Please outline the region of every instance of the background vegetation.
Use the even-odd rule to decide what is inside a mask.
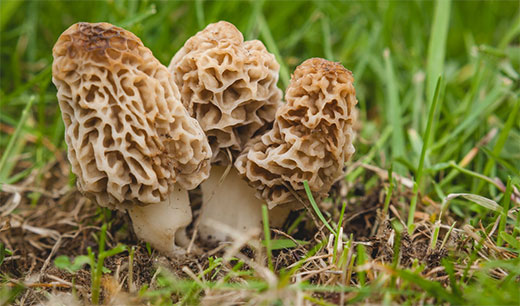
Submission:
[[[440,280],[427,277],[421,269],[421,262],[401,269],[397,262],[392,271],[381,270],[366,279],[360,267],[366,262],[358,260],[347,269],[355,274],[347,289],[333,288],[338,292],[351,291],[355,293],[341,301],[361,301],[372,293],[373,302],[402,302],[419,303],[425,299],[432,302],[518,304],[519,238],[518,188],[520,183],[520,6],[518,1],[301,1],[172,1],[166,2],[144,1],[6,1],[0,2],[0,182],[2,190],[0,204],[8,206],[16,189],[21,198],[18,207],[12,211],[2,210],[2,222],[23,210],[38,209],[47,199],[40,189],[52,188],[45,174],[49,165],[64,159],[64,129],[56,99],[56,90],[51,81],[52,47],[61,32],[77,21],[97,22],[106,21],[133,31],[165,66],[188,38],[211,22],[226,20],[236,25],[247,39],[261,39],[281,64],[279,87],[285,88],[295,66],[310,57],[321,57],[340,62],[354,73],[359,109],[360,128],[354,160],[350,163],[344,184],[351,189],[361,183],[364,190],[379,190],[399,211],[410,231],[419,226],[414,210],[425,213],[432,239],[436,241],[436,229],[452,226],[465,242],[447,250],[452,264],[441,264],[446,279]],[[197,301],[208,288],[189,277],[189,285],[164,277],[163,287]],[[3,268],[4,298],[17,302],[27,286],[15,281],[26,276],[22,272],[16,277]],[[302,285],[297,289],[306,292],[306,300],[315,303],[338,303],[332,297],[314,294],[320,290]],[[254,287],[255,282],[249,280],[247,290],[265,293],[266,287]],[[388,181],[385,176],[391,165],[398,179]],[[2,248],[1,253],[13,257],[22,251]],[[205,261],[208,271],[225,264]],[[330,223],[337,226],[337,215],[325,214]],[[351,190],[344,199],[349,203],[355,202],[355,195]],[[15,186],[26,186],[30,177],[30,188],[21,191]],[[347,251],[351,257],[355,238]],[[499,267],[501,274],[488,272]],[[358,258],[365,258],[358,246]],[[69,175],[66,171],[60,175],[68,180]],[[468,273],[481,268],[483,273]],[[471,194],[456,197],[456,193]],[[318,246],[317,253],[326,249]],[[443,219],[438,216],[445,209]]]

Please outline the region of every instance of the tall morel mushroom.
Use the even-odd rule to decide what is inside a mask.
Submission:
[[[192,116],[197,119],[207,136],[213,152],[212,162],[230,163],[228,150],[233,158],[242,150],[246,142],[260,130],[273,121],[277,109],[280,105],[282,93],[277,86],[279,66],[273,55],[268,52],[263,44],[259,40],[245,41],[240,31],[230,23],[223,21],[209,25],[185,42],[185,45],[175,54],[168,67],[181,93],[182,102]]]
[[[285,95],[286,103],[278,109],[272,130],[251,140],[246,148],[236,160],[235,165],[239,172],[257,191],[257,196],[267,201],[269,208],[284,204],[300,206],[295,195],[306,200],[303,182],[307,181],[312,192],[319,199],[326,196],[334,182],[343,176],[344,164],[354,152],[353,141],[354,108],[357,103],[352,74],[340,64],[317,58],[313,58],[305,61],[295,69]]]
[[[133,33],[106,23],[77,23],[68,28],[59,38],[53,49],[53,81],[58,90],[58,99],[66,129],[65,136],[68,147],[68,156],[77,179],[78,189],[102,206],[128,210],[133,222],[134,230],[139,237],[161,251],[172,254],[176,249],[176,236],[182,237],[183,230],[192,220],[187,190],[194,188],[209,175],[211,150],[204,133],[195,119],[191,118],[181,102],[178,89],[166,67],[162,65]]]
[[[226,166],[231,166],[237,156],[252,137],[271,127],[277,109],[281,104],[282,92],[277,86],[279,66],[274,57],[259,40],[245,41],[239,30],[230,23],[223,21],[209,25],[187,41],[172,59],[169,68],[180,90],[183,103],[193,117],[197,119],[207,135],[213,154],[210,178],[202,184],[203,200],[199,228],[202,238],[206,240],[226,240],[226,233],[217,229],[210,225],[212,219],[242,232],[252,228],[261,228],[260,208],[263,201],[254,197],[254,190],[238,177],[236,170],[232,169],[226,174]]]

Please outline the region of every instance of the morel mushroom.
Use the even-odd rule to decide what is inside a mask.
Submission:
[[[242,150],[246,142],[260,130],[273,121],[277,109],[280,105],[282,92],[277,86],[279,66],[273,55],[268,52],[263,44],[259,40],[245,41],[240,31],[230,23],[222,21],[207,26],[204,30],[191,37],[172,59],[169,68],[180,91],[182,102],[192,116],[197,119],[208,138],[213,152],[212,162],[230,163],[229,154],[235,158]]]
[[[236,160],[235,165],[239,172],[257,191],[257,196],[267,201],[269,208],[284,204],[299,205],[296,195],[306,200],[303,182],[307,180],[311,190],[317,199],[323,198],[329,191],[333,183],[343,175],[344,164],[354,152],[353,141],[354,108],[357,103],[352,74],[340,64],[317,58],[313,58],[305,61],[295,70],[285,94],[286,103],[277,112],[272,130],[252,140]]]
[[[239,153],[250,139],[270,127],[277,109],[281,104],[282,91],[277,87],[279,65],[273,55],[267,51],[264,45],[259,40],[245,41],[239,30],[230,23],[223,21],[209,25],[187,41],[172,59],[169,68],[180,90],[183,103],[193,117],[197,119],[207,135],[213,154],[210,178],[201,185],[203,196],[199,230],[203,240],[226,240],[226,233],[210,225],[212,219],[242,232],[252,228],[261,228],[261,205],[263,201],[255,198],[254,191],[246,182],[239,178],[235,168],[226,173],[226,166],[231,166]],[[239,207],[227,207],[235,204]]]
[[[65,137],[68,148],[68,156],[77,179],[78,189],[102,206],[128,210],[137,236],[161,251],[171,254],[176,250],[176,236],[182,237],[184,227],[188,225],[192,219],[187,190],[194,188],[208,176],[211,151],[204,133],[195,119],[191,118],[181,102],[178,89],[166,67],[162,65],[133,33],[107,23],[77,23],[68,28],[59,38],[53,49],[53,81],[58,90],[57,95],[66,129]]]

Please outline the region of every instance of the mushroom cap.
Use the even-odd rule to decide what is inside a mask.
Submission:
[[[210,25],[186,41],[185,45],[175,54],[170,63],[169,68],[180,90],[182,102],[192,116],[196,118],[207,135],[213,152],[212,161],[224,164],[230,161],[228,148],[233,159],[241,151],[248,140],[260,131],[265,130],[274,119],[276,110],[281,104],[282,92],[277,86],[279,66],[274,57],[259,40],[245,41],[239,30],[229,22],[221,21]]]
[[[53,49],[53,81],[58,90],[58,99],[66,129],[65,138],[68,145],[68,155],[73,171],[77,176],[79,190],[92,197],[102,206],[114,207],[118,205],[134,203],[145,204],[157,203],[167,198],[170,189],[175,182],[187,189],[194,188],[209,175],[211,150],[204,134],[197,121],[190,117],[180,101],[179,91],[170,73],[143,44],[140,39],[130,32],[107,23],[77,23],[68,28],[58,39]]]
[[[290,203],[295,204],[296,200],[290,189],[305,198],[303,181],[307,180],[311,190],[318,199],[326,195],[335,181],[342,176],[344,164],[354,152],[352,142],[354,135],[352,128],[354,121],[354,109],[356,101],[353,74],[340,64],[317,58],[307,60],[297,67],[293,74],[285,96],[287,103],[278,109],[272,130],[252,139],[236,160],[235,165],[239,172],[257,191],[257,196],[267,201],[270,207],[280,204]]]

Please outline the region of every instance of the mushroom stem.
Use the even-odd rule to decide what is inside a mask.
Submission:
[[[208,179],[201,184],[203,196],[203,201],[198,229],[202,240],[212,242],[230,240],[226,230],[215,228],[213,220],[228,227],[235,230],[239,234],[256,230],[260,231],[262,227],[262,220],[261,207],[264,202],[255,197],[255,190],[248,185],[247,182],[240,178],[237,171],[234,167],[225,175],[226,167],[213,165]]]
[[[282,228],[288,217],[291,211],[295,210],[294,206],[292,205],[287,204],[285,205],[278,205],[273,207],[269,209],[269,219],[270,227],[277,228]]]
[[[187,239],[183,239],[185,234],[185,228],[192,222],[192,216],[188,194],[186,190],[178,185],[174,185],[172,191],[164,201],[158,203],[145,206],[133,205],[128,210],[133,223],[134,230],[139,239],[149,242],[151,246],[163,253],[173,255],[181,252],[183,245],[177,245],[176,242],[181,244]]]

